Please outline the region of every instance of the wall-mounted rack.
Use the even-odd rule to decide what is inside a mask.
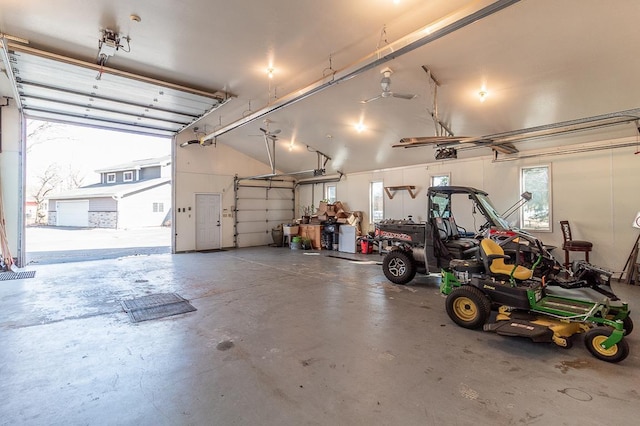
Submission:
[[[397,191],[405,190],[408,191],[412,199],[416,199],[417,193],[413,193],[416,188],[416,187],[412,185],[405,185],[401,186],[394,186],[384,187],[384,189],[389,198],[389,199],[393,199]]]

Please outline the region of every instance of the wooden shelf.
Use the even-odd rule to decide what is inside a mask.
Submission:
[[[394,186],[384,187],[384,189],[389,198],[389,199],[393,199],[397,191],[404,190],[408,191],[412,199],[416,199],[415,198],[418,194],[413,192],[416,188],[415,186],[411,185],[404,185],[402,186]]]

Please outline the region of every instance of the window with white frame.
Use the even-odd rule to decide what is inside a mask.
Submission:
[[[128,182],[133,181],[133,172],[131,171],[127,171],[123,172],[123,180],[124,182]]]
[[[164,203],[153,203],[153,212],[155,213],[159,213],[164,212]]]
[[[550,165],[539,165],[541,166],[521,167],[520,172],[520,187],[522,193],[527,192],[531,192],[531,200],[524,204],[520,211],[520,228],[533,231],[552,231],[551,178],[551,169]]]
[[[330,203],[335,203],[337,200],[337,188],[335,184],[328,184],[326,185],[325,186],[325,196],[324,198]]]
[[[382,181],[376,181],[370,183],[370,223],[376,223],[384,218],[384,189]]]
[[[116,174],[114,173],[110,173],[106,174],[106,182],[109,183],[115,183],[116,181]]]
[[[443,174],[431,175],[430,178],[430,185],[431,187],[436,186],[449,186],[450,184],[450,174],[446,173],[448,174]]]

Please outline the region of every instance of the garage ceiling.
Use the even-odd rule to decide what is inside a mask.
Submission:
[[[281,129],[276,143],[278,169],[287,172],[316,168],[316,149],[331,157],[327,173],[337,170],[348,172],[435,162],[432,146],[412,149],[391,148],[403,137],[434,136],[434,86],[422,67],[427,67],[440,84],[437,89],[438,118],[457,136],[479,137],[575,121],[589,121],[589,117],[627,116],[620,124],[594,128],[567,136],[538,138],[515,143],[520,153],[572,143],[609,140],[638,135],[634,122],[640,105],[640,57],[630,50],[630,41],[635,40],[640,4],[637,0],[606,2],[599,0],[523,0],[519,1],[407,0],[298,1],[272,0],[267,2],[208,0],[159,3],[153,0],[126,1],[26,0],[4,2],[0,15],[0,32],[29,40],[28,47],[95,64],[101,30],[108,28],[132,39],[130,52],[116,52],[107,65],[121,73],[132,73],[221,96],[221,104],[192,111],[175,114],[159,125],[160,131],[178,132],[192,116],[206,115],[183,130],[191,139],[193,126],[199,126],[198,134],[217,135],[216,143],[228,145],[268,164],[268,158],[259,128]],[[427,35],[482,9],[504,5],[500,11],[472,22],[398,57],[394,50],[418,30]],[[373,57],[375,65],[283,108],[275,108],[288,98],[362,64]],[[381,94],[381,70],[391,67],[392,92],[418,94],[414,100],[387,98],[363,104],[359,101]],[[492,154],[491,148],[483,146],[458,152],[460,158]],[[25,108],[47,109],[42,99],[25,99]],[[215,150],[215,146],[188,145],[185,150]],[[83,70],[95,85],[96,67]],[[146,106],[157,87],[140,96]],[[100,105],[110,113],[105,119],[114,121],[113,107]],[[156,116],[135,116],[136,121],[152,121]],[[478,99],[482,87],[488,94],[484,103]],[[140,23],[129,19],[133,13],[141,17]],[[359,122],[366,127],[360,133],[354,129]],[[74,114],[82,114],[81,108],[73,105]],[[12,96],[5,86],[2,95]],[[265,71],[273,68],[272,79]],[[163,127],[175,120],[175,126]]]

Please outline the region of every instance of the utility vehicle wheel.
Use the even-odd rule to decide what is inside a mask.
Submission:
[[[487,321],[491,312],[491,303],[489,298],[477,288],[466,285],[455,289],[447,296],[446,303],[446,311],[450,318],[459,326],[470,329],[476,329],[482,327]]]
[[[391,250],[385,257],[383,261],[383,272],[387,279],[396,284],[407,284],[416,276],[416,266],[412,256],[401,250]]]
[[[608,349],[601,348],[601,344],[610,336],[612,330],[608,327],[595,327],[587,332],[585,335],[585,345],[592,355],[601,360],[614,363],[624,360],[629,355],[629,349],[628,342],[624,339]]]

